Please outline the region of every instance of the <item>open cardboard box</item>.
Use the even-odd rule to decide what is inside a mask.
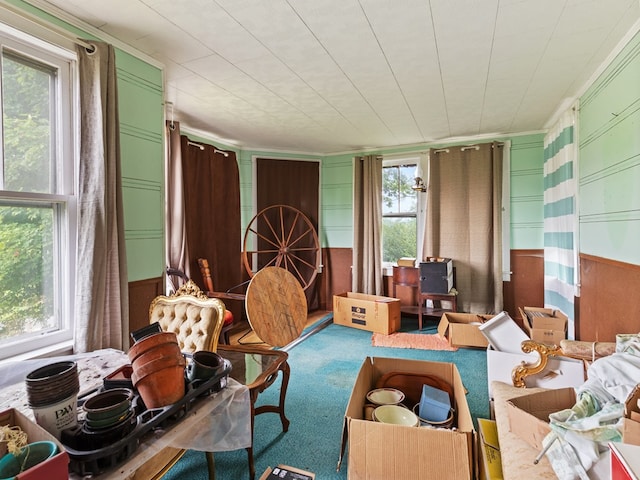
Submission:
[[[58,453],[51,458],[17,475],[17,480],[39,480],[43,479],[52,480],[67,480],[69,475],[68,471],[69,457],[62,444],[52,435],[19,411],[13,408],[0,412],[0,426],[18,426],[21,430],[27,434],[28,443],[32,443],[38,441],[53,441],[58,447]]]
[[[519,309],[526,329],[531,339],[541,343],[552,345],[559,345],[560,341],[566,338],[568,317],[558,310],[536,307],[525,307]]]
[[[574,388],[563,388],[543,391],[507,400],[507,407],[509,422],[509,429],[537,450],[541,451],[543,447],[542,441],[551,430],[549,423],[549,414],[573,407],[576,401],[576,396]]]
[[[400,300],[395,298],[350,292],[333,296],[333,323],[341,325],[388,335],[400,329],[401,321]]]
[[[446,478],[447,480],[475,478],[476,436],[471,415],[465,396],[466,392],[456,365],[452,363],[434,362],[394,358],[366,357],[357,376],[345,413],[341,450],[338,468],[340,468],[348,444],[348,479],[405,479]],[[384,375],[392,372],[436,375],[453,386],[456,411],[456,430],[401,426],[370,421],[363,419],[367,393],[375,388],[377,380]]]
[[[488,341],[484,334],[478,329],[478,326],[494,317],[491,315],[483,315],[464,313],[445,312],[442,316],[437,329],[440,336],[447,339],[450,345],[458,347],[475,347],[486,348],[488,345]]]
[[[640,385],[637,385],[629,395],[625,403],[625,417],[623,420],[622,434],[624,443],[640,446],[640,405],[637,404],[640,400]]]

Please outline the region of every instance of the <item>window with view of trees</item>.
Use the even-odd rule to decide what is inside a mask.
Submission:
[[[40,47],[37,42],[30,46],[25,44],[25,38],[16,39],[0,28],[0,104],[2,113],[0,157],[0,359],[57,343],[72,338],[73,273],[75,264],[75,238],[74,159],[72,145],[71,59]]]
[[[416,257],[417,245],[417,194],[412,188],[417,159],[414,163],[392,164],[386,161],[383,167],[382,226],[383,264],[394,264],[400,257]]]

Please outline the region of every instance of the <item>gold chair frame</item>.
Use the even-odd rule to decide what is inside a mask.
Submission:
[[[220,299],[208,297],[191,279],[184,284],[173,294],[169,296],[161,295],[154,298],[149,307],[149,318],[150,324],[158,320],[161,325],[163,330],[166,330],[169,322],[174,319],[165,319],[160,313],[160,308],[174,309],[185,305],[190,315],[199,315],[200,319],[190,319],[194,321],[198,321],[202,319],[200,312],[194,312],[189,309],[191,307],[212,313],[215,317],[213,322],[203,332],[205,336],[202,349],[216,352],[220,334],[222,329],[226,307]],[[184,351],[185,332],[176,331],[181,348]],[[186,351],[193,353],[193,349],[187,348]]]

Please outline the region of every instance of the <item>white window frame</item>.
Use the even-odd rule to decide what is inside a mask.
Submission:
[[[421,177],[426,184],[427,180],[422,173],[427,171],[427,159],[426,154],[420,153],[412,153],[399,156],[385,156],[383,159],[383,168],[388,167],[406,165],[416,165],[415,177]],[[426,214],[426,192],[417,191],[416,228],[416,244],[417,260],[421,255],[422,246],[420,240],[423,236],[425,226]],[[392,267],[396,265],[396,262],[388,262],[382,261],[382,266],[384,275],[392,275]]]
[[[5,204],[51,207],[54,213],[56,263],[54,267],[54,280],[55,286],[54,311],[59,329],[0,343],[0,362],[7,359],[18,360],[39,356],[71,352],[74,330],[74,315],[77,220],[78,136],[77,69],[75,52],[40,39],[37,35],[40,27],[34,26],[32,32],[24,32],[4,23],[0,23],[0,48],[41,63],[49,65],[57,70],[55,114],[54,148],[52,152],[56,182],[55,192],[48,194],[0,190],[0,199]]]

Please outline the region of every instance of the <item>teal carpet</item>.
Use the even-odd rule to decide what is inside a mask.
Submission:
[[[479,417],[489,418],[486,361],[486,351],[481,349],[459,349],[455,352],[371,347],[371,332],[331,324],[288,351],[291,374],[284,411],[291,422],[288,433],[283,433],[278,414],[268,413],[257,416],[255,421],[254,454],[257,480],[269,465],[286,464],[314,472],[318,480],[347,479],[346,459],[340,471],[336,472],[339,456],[344,413],[355,378],[362,362],[368,356],[407,358],[433,361],[454,362],[457,366],[468,392],[467,399],[474,420]],[[230,452],[219,452],[215,454],[217,480],[236,480],[249,478],[246,450]],[[205,455],[201,452],[188,451],[164,478],[169,480],[208,479]],[[259,396],[258,403],[278,404],[279,380]],[[402,331],[412,332],[416,327],[416,319],[403,319]],[[435,324],[431,321],[421,333],[435,333]]]

